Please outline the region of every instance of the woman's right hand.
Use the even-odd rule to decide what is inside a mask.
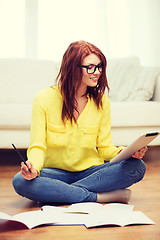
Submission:
[[[21,162],[21,170],[20,172],[22,176],[23,177],[27,180],[31,180],[37,177],[38,175],[38,174],[37,170],[36,170],[31,162],[27,160],[26,162],[27,166],[23,163],[25,162]]]

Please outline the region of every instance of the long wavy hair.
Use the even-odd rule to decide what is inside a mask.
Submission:
[[[106,75],[106,70],[107,62],[105,57],[101,50],[94,45],[85,41],[78,41],[70,44],[63,56],[61,64],[60,70],[56,79],[57,82],[60,87],[60,90],[63,98],[62,113],[61,117],[64,124],[66,119],[69,119],[72,124],[73,119],[76,123],[76,120],[74,116],[74,110],[76,110],[77,112],[76,106],[76,102],[75,95],[77,92],[82,80],[82,62],[85,57],[93,53],[94,54],[98,56],[102,63],[103,69],[102,74],[101,74],[96,87],[87,87],[86,96],[88,93],[89,97],[89,98],[93,98],[94,101],[97,106],[98,110],[102,105],[102,97],[105,91],[106,87],[107,87],[109,92],[109,88]]]

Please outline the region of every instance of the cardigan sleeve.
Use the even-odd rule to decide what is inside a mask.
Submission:
[[[44,162],[44,157],[46,150],[46,113],[44,103],[44,98],[43,96],[40,92],[35,95],[32,106],[32,117],[30,135],[30,146],[27,151],[27,155],[28,159],[31,163],[33,163],[34,168],[39,172],[43,166]]]
[[[96,144],[98,151],[100,155],[105,161],[109,161],[117,155],[120,151],[120,150],[124,148],[123,146],[119,147],[114,146],[112,142],[111,127],[111,116],[110,103],[108,97],[105,95],[104,95],[102,100],[103,104],[102,109],[102,117],[100,125],[99,130],[97,141],[97,144]]]

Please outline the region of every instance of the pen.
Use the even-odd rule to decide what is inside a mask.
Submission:
[[[27,167],[27,169],[28,167],[25,160],[21,154],[15,146],[13,143],[12,145],[21,159]],[[32,170],[28,169],[29,171],[31,174],[31,171]]]

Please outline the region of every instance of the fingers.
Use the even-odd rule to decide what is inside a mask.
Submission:
[[[132,155],[133,158],[138,158],[139,160],[139,153],[137,152],[133,154]]]
[[[140,149],[144,151],[145,154],[148,150],[148,147],[143,147],[145,148]]]
[[[149,148],[145,147],[141,149],[140,148],[139,153],[140,155],[144,156],[148,149]]]
[[[147,151],[148,149],[149,148],[145,147],[136,152],[132,155],[133,158],[142,159]]]
[[[22,171],[27,173],[29,170],[30,169],[31,171],[31,165],[27,162],[29,161],[26,161],[26,165],[24,162],[21,162],[21,169]]]
[[[23,177],[28,180],[35,179],[33,178],[37,177],[37,172],[34,168],[31,162],[27,161],[26,160],[27,167],[24,163],[23,161],[21,164],[21,170],[20,172]]]
[[[29,180],[30,178],[30,174],[29,169],[22,161],[21,166],[21,174],[25,179]]]

